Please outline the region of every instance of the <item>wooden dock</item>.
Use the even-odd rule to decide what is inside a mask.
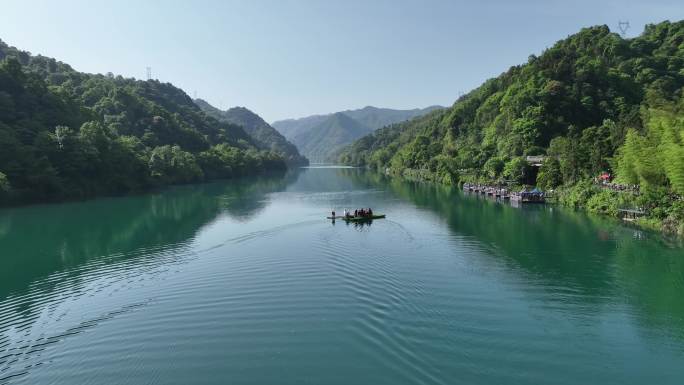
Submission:
[[[510,199],[510,192],[506,188],[499,186],[480,185],[476,184],[471,184],[465,183],[463,186],[463,192],[471,192],[477,194],[482,195],[504,199]]]
[[[647,214],[644,210],[638,209],[618,209],[618,213],[621,219],[628,222],[633,222],[637,220],[637,219],[646,215]]]

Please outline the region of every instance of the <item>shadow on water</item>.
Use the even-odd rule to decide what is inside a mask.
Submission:
[[[109,198],[73,203],[29,206],[0,210],[0,300],[11,294],[19,294],[26,291],[29,285],[55,272],[74,269],[95,259],[107,256],[130,258],[130,252],[134,250],[181,244],[193,238],[200,229],[219,215],[224,214],[239,220],[247,220],[265,208],[267,194],[284,190],[297,180],[298,172],[290,172],[284,175],[242,179],[195,185],[173,187],[158,193],[119,198]]]
[[[524,205],[518,208],[491,198],[463,193],[455,188],[427,183],[410,182],[376,173],[341,170],[341,174],[366,187],[384,188],[424,209],[434,212],[444,219],[453,233],[474,238],[488,250],[487,254],[502,259],[515,270],[522,269],[549,288],[561,286],[571,288],[579,294],[574,299],[593,306],[598,313],[602,306],[616,297],[621,297],[636,310],[635,318],[642,324],[672,333],[684,341],[684,302],[681,298],[684,288],[684,248],[667,241],[658,235],[630,228],[614,220],[552,205]]]

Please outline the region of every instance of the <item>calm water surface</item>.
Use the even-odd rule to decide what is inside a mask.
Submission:
[[[678,245],[607,220],[548,206],[516,208],[440,186],[400,181],[354,169],[307,169],[286,176],[180,187],[149,195],[0,210],[0,384],[580,384],[683,384],[684,379],[684,250]],[[368,205],[388,216],[363,227],[322,220],[331,207],[352,208]]]

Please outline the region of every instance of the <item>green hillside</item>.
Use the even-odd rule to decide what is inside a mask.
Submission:
[[[539,56],[531,55],[526,64],[515,66],[461,98],[451,107],[405,123],[389,126],[359,140],[344,150],[340,159],[346,163],[384,169],[397,173],[419,174],[428,178],[450,183],[473,180],[537,184],[547,189],[575,185],[605,171],[615,173],[618,182],[642,185],[641,199],[669,199],[666,211],[656,213],[660,219],[671,217],[684,218],[684,212],[675,195],[684,193],[683,113],[682,90],[684,83],[684,22],[648,25],[641,36],[626,40],[605,26],[591,27],[560,41]],[[524,160],[525,155],[549,155],[536,177]],[[654,207],[652,202],[630,202]]]
[[[240,126],[250,135],[260,148],[272,151],[282,156],[289,165],[304,165],[308,164],[308,160],[299,153],[296,146],[290,142],[274,128],[266,122],[258,115],[246,108],[242,107],[234,107],[224,111],[217,108],[202,99],[195,99],[195,103],[207,114],[219,120]]]
[[[184,92],[170,84],[154,80],[143,81],[111,75],[88,74],[75,71],[68,65],[51,58],[36,56],[9,46],[0,40],[0,203],[55,200],[124,192],[163,185],[237,176],[286,167],[284,160],[275,153],[259,150],[258,144],[238,125],[218,121],[202,112]]]

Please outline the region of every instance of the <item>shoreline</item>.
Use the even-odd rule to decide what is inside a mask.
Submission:
[[[679,239],[684,239],[684,221],[678,221],[673,218],[660,219],[648,215],[632,220],[624,220],[618,216],[618,206],[622,203],[632,201],[618,195],[624,193],[601,188],[584,180],[569,186],[562,186],[555,190],[551,196],[547,198],[546,203],[558,205],[618,220],[622,224],[635,227],[641,230],[657,232],[664,236],[675,237]],[[403,178],[409,180],[434,183],[453,186],[460,189],[468,181],[460,180],[454,182],[452,178],[440,177],[434,173],[427,170],[404,169],[398,170],[387,167],[383,170],[377,170],[385,175]],[[364,168],[372,170],[369,166]],[[656,207],[657,210],[663,207]]]
[[[159,193],[170,188],[197,185],[202,185],[221,182],[244,180],[252,178],[267,177],[283,177],[289,173],[295,172],[304,167],[293,167],[283,170],[270,170],[259,173],[246,175],[242,175],[229,178],[221,178],[202,180],[186,183],[180,183],[153,185],[138,189],[117,193],[113,192],[109,193],[97,193],[90,195],[78,197],[65,197],[61,199],[41,200],[11,200],[7,202],[0,201],[0,210],[41,205],[48,205],[83,202],[86,202],[98,199],[113,199]]]

